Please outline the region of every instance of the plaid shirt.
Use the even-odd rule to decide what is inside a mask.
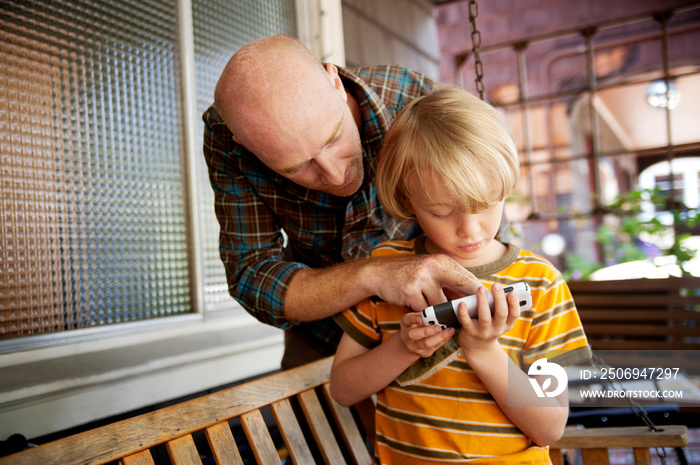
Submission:
[[[378,202],[373,181],[373,162],[379,153],[386,132],[399,110],[408,102],[428,92],[434,83],[420,74],[398,66],[383,66],[352,70],[338,68],[345,87],[358,100],[364,123],[361,133],[365,171],[365,181],[357,193],[350,197],[343,198],[301,187],[269,169],[255,156],[233,141],[232,135],[213,105],[204,113],[204,154],[215,196],[215,210],[220,226],[220,254],[225,267],[230,294],[250,313],[262,322],[284,329],[300,323],[292,322],[284,318],[284,300],[288,284],[295,272],[304,267],[322,268],[347,260],[367,256],[374,245],[387,240],[410,239],[420,232],[415,222],[398,221],[388,216]],[[324,352],[334,353],[342,332],[330,317],[322,320],[302,324],[314,345]]]

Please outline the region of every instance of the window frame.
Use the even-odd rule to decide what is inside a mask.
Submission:
[[[24,336],[0,340],[0,356],[67,345],[75,345],[78,352],[83,351],[76,347],[83,343],[106,338],[116,338],[138,335],[145,340],[161,331],[173,330],[180,331],[183,327],[199,325],[212,319],[229,318],[240,319],[241,315],[247,315],[240,304],[231,298],[223,302],[205,303],[204,290],[205,286],[204,279],[203,225],[200,216],[200,180],[207,174],[202,172],[201,149],[198,145],[199,139],[198,126],[201,116],[197,108],[197,89],[195,63],[195,48],[192,4],[191,0],[175,0],[180,84],[179,88],[181,108],[179,121],[182,141],[183,191],[186,200],[184,214],[186,232],[191,309],[190,313],[152,319]],[[344,51],[341,0],[316,0],[312,2],[303,2],[295,1],[297,35],[321,59],[344,65]],[[250,324],[247,318],[243,318],[244,324]]]

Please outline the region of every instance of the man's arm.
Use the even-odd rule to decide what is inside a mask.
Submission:
[[[284,329],[291,327],[291,323],[284,318],[283,296],[286,291],[286,285],[296,271],[305,266],[299,263],[284,262],[284,238],[275,218],[260,196],[260,186],[253,186],[242,170],[248,170],[248,176],[254,176],[256,167],[246,161],[243,147],[234,142],[231,133],[212,105],[204,114],[203,154],[208,167],[209,178],[215,197],[215,212],[220,226],[219,243],[220,256],[226,272],[229,294],[235,299],[252,315],[261,322]]]
[[[323,269],[303,269],[296,271],[289,284],[285,297],[285,318],[294,321],[310,321],[334,315],[371,296],[377,296],[390,303],[411,307],[415,311],[420,311],[426,307],[447,301],[443,287],[462,295],[474,294],[481,284],[476,277],[446,255],[421,255],[401,257],[378,257],[362,259],[346,262]]]

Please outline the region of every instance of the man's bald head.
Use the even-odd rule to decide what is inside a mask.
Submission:
[[[215,105],[234,138],[272,170],[304,187],[340,196],[349,196],[360,188],[364,175],[360,134],[361,114],[355,98],[346,93],[337,68],[331,64],[324,65],[297,39],[282,35],[276,35],[247,44],[234,54],[222,73],[215,90]]]
[[[239,49],[228,62],[217,83],[214,96],[217,109],[225,122],[236,138],[252,150],[256,145],[256,139],[270,135],[267,131],[287,124],[291,121],[298,121],[299,115],[320,98],[332,98],[337,97],[331,77],[324,66],[301,41],[295,38],[284,35],[276,35],[252,42]]]

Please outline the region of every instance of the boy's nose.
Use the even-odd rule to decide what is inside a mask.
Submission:
[[[475,235],[479,230],[479,224],[474,215],[466,214],[460,215],[460,220],[458,230],[458,234],[463,237],[470,237]]]

